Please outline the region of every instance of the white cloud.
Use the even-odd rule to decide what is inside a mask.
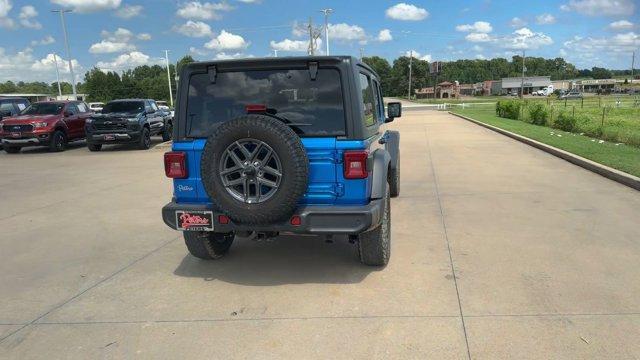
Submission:
[[[628,52],[640,47],[640,35],[633,32],[629,32],[627,33],[617,34],[611,37],[598,37],[600,38],[574,36],[571,40],[564,42],[564,47],[576,52],[586,53],[607,52],[621,53]]]
[[[562,57],[566,57],[568,54],[566,50],[564,49],[560,49],[559,51],[559,55]]]
[[[221,17],[217,12],[229,11],[234,8],[225,2],[219,3],[212,3],[208,2],[202,3],[199,1],[192,1],[184,4],[177,10],[177,16],[187,19],[205,20],[220,19]]]
[[[340,40],[347,41],[362,41],[366,40],[366,34],[363,28],[359,26],[355,25],[351,25],[344,23],[338,24],[329,24],[328,27],[329,35],[330,39]]]
[[[486,57],[484,55],[480,54],[476,54],[475,57],[476,59],[481,60],[486,60]]]
[[[44,39],[31,41],[31,46],[48,45],[54,43],[55,43],[55,39],[50,35],[48,35],[43,38]]]
[[[30,70],[38,72],[55,72],[55,62],[57,57],[58,69],[61,73],[70,73],[68,65],[68,61],[62,58],[57,54],[55,59],[53,54],[47,54],[44,58],[34,61],[30,66]],[[77,60],[73,59],[72,64],[76,75],[81,72],[82,68]]]
[[[51,82],[55,81],[55,64],[53,60],[53,54],[49,54],[41,59],[34,58],[32,50],[29,48],[13,53],[7,53],[4,48],[0,48],[0,78],[4,81],[10,80],[15,82],[18,81],[40,81]],[[58,64],[60,73],[65,75],[69,73],[67,66],[68,62],[58,56]],[[77,75],[85,71],[75,58],[72,62]],[[68,81],[71,79],[65,78],[64,81]]]
[[[422,55],[420,52],[414,50],[405,52],[406,57],[412,56],[415,58],[429,62],[431,62],[432,58],[433,57],[429,54]]]
[[[417,7],[417,6],[410,4],[403,3],[399,3],[387,9],[385,13],[387,17],[395,20],[408,21],[419,21],[424,19],[428,17],[429,13],[426,9]]]
[[[86,13],[117,9],[121,5],[121,0],[51,0],[52,3],[59,5],[66,8],[70,8],[77,12],[82,13]]]
[[[470,42],[488,42],[494,40],[489,34],[485,33],[471,33],[467,35],[466,34],[465,39]]]
[[[129,42],[134,36],[133,32],[125,28],[117,28],[113,33],[105,30],[101,31],[101,37],[108,41],[115,42]]]
[[[570,0],[568,4],[561,5],[560,9],[564,11],[574,11],[587,16],[601,16],[624,15],[629,15],[633,13],[635,8],[634,0]]]
[[[552,24],[556,23],[556,19],[553,15],[546,13],[536,16],[536,23],[539,25],[545,25]]]
[[[23,27],[33,29],[41,29],[42,27],[41,23],[34,19],[39,15],[34,6],[28,5],[22,7],[19,14],[20,23]]]
[[[633,28],[634,24],[629,21],[625,20],[621,20],[610,23],[608,27],[613,30],[618,31],[625,30],[629,30]]]
[[[482,33],[486,34],[492,32],[493,28],[489,22],[481,21],[477,21],[473,24],[465,24],[456,26],[456,31],[463,32]]]
[[[379,32],[377,39],[380,42],[385,42],[392,41],[393,39],[391,32],[389,29],[384,29]]]
[[[210,26],[204,22],[188,20],[186,23],[179,26],[174,26],[173,30],[185,36],[198,38],[199,37],[209,37],[213,35],[213,33]]]
[[[249,44],[242,36],[238,35],[222,30],[220,34],[205,44],[205,48],[218,51],[231,50],[236,50],[243,49],[249,46]]]
[[[524,20],[518,17],[514,17],[510,20],[509,25],[510,27],[519,28],[523,27],[527,25],[527,22]]]
[[[151,34],[147,33],[141,33],[136,36],[136,38],[139,40],[144,41],[148,41],[152,39],[152,38]]]
[[[14,20],[8,17],[9,13],[12,8],[12,4],[10,0],[0,0],[0,28],[15,29],[16,25]]]
[[[219,53],[217,53],[214,57],[215,60],[223,60],[234,59],[247,58],[251,58],[255,56],[250,55],[246,55],[242,53],[236,53],[230,54],[223,52]]]
[[[115,14],[117,15],[115,16],[125,19],[130,19],[138,16],[142,13],[143,9],[143,6],[139,5],[129,5],[127,4],[117,10]]]
[[[138,66],[149,65],[160,65],[164,63],[164,59],[159,57],[157,58],[153,58],[141,52],[137,51],[134,51],[129,53],[119,55],[111,61],[107,62],[101,61],[96,64],[96,66],[103,71],[117,71],[129,69],[134,68]]]
[[[292,35],[295,37],[299,37],[308,36],[308,30],[304,24],[300,24],[298,21],[294,21],[293,25],[292,26]]]
[[[2,18],[7,17],[9,13],[12,8],[12,4],[10,0],[0,0],[0,18]]]
[[[482,47],[478,45],[474,45],[472,49],[476,52],[478,52],[478,53],[483,51],[484,50],[483,47]]]
[[[103,40],[98,43],[95,43],[90,46],[89,51],[90,53],[95,54],[111,53],[126,52],[135,50],[135,46],[133,44],[129,44],[125,42],[114,42],[106,40]]]
[[[270,47],[274,50],[282,51],[301,52],[308,52],[309,42],[310,41],[285,39],[279,42],[273,41],[270,42]]]
[[[513,34],[497,39],[498,43],[503,47],[509,49],[516,49],[520,50],[533,49],[537,49],[542,46],[553,44],[553,40],[548,36],[541,32],[535,33],[527,28],[522,28],[515,31]]]

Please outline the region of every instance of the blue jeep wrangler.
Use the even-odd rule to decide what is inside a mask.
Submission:
[[[191,63],[181,71],[176,107],[172,151],[165,154],[165,172],[174,181],[174,197],[162,210],[163,221],[173,229],[183,231],[187,248],[193,256],[204,259],[215,259],[225,255],[235,238],[266,238],[284,234],[316,234],[330,238],[341,234],[357,245],[361,262],[367,265],[387,265],[390,253],[390,198],[399,195],[400,160],[398,131],[383,131],[382,125],[401,115],[401,103],[388,103],[386,116],[377,74],[368,66],[352,57],[327,56],[254,59]]]

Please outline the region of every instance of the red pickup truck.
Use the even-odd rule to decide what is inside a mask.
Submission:
[[[33,146],[48,146],[50,151],[63,151],[69,141],[81,140],[85,138],[85,122],[92,114],[87,105],[81,101],[48,101],[33,103],[17,116],[3,118],[0,122],[0,137],[4,150],[8,153],[19,153],[22,147]]]

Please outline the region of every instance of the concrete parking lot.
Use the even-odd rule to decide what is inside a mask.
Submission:
[[[95,154],[78,145],[61,154],[34,149],[15,155],[0,155],[0,358],[263,358],[516,359],[640,358],[640,193],[498,134],[442,112],[407,110],[392,127],[401,131],[401,197],[392,200],[392,252],[390,264],[384,269],[367,268],[357,262],[355,247],[345,242],[326,244],[321,238],[281,237],[271,242],[235,242],[228,257],[216,262],[200,262],[187,254],[180,234],[164,226],[159,209],[170,199],[171,183],[164,176],[161,149],[142,151],[116,147]]]

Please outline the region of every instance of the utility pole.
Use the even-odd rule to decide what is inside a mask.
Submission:
[[[635,57],[635,51],[633,51],[632,54],[631,72],[631,83],[633,83],[634,75]]]
[[[524,97],[524,85],[525,67],[525,52],[523,49],[522,62],[522,68],[521,87],[521,92],[520,96],[522,100]]]
[[[67,32],[65,18],[64,14],[73,11],[71,10],[59,9],[61,10],[51,10],[52,12],[59,13],[60,15],[62,26],[65,43],[66,53],[68,60],[70,75],[72,80],[71,82],[74,99],[78,100],[77,99],[77,91],[76,86],[75,75],[73,70],[72,59],[70,51]]]
[[[312,19],[310,16],[308,25],[309,35],[309,44],[308,55],[312,56],[315,55],[315,50],[317,42],[317,40],[321,35],[321,30],[317,29],[314,29],[312,21]]]
[[[57,57],[56,53],[53,53],[54,61],[56,70],[57,84],[58,89],[59,97],[62,98],[61,86],[60,81],[59,71],[58,66]]]
[[[174,104],[173,101],[173,100],[170,71],[168,54],[169,50],[164,50],[165,52],[165,56],[167,71],[167,75],[169,90],[170,100],[170,104],[173,109]]]
[[[329,41],[328,22],[328,17],[334,10],[330,8],[326,8],[326,9],[319,10],[324,14],[324,23],[325,21],[324,28],[325,32],[326,50],[326,55],[329,55]]]
[[[412,54],[412,50],[410,50],[410,54],[409,71],[409,77],[408,94],[408,98],[410,101],[411,97],[411,90],[412,72],[412,60],[413,56]]]
[[[360,52],[360,59],[361,61],[364,57],[364,48],[362,47],[361,46],[359,50]]]
[[[274,53],[274,57],[278,57],[278,50],[277,49],[273,49]]]

